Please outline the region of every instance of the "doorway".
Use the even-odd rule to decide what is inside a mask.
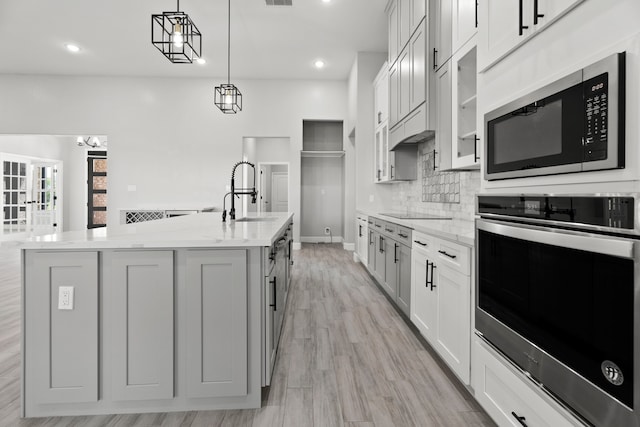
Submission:
[[[62,229],[62,176],[63,162],[59,160],[45,159],[6,153],[0,153],[0,163],[2,167],[2,176],[3,188],[0,203],[2,214],[2,231],[0,235],[0,240],[19,240],[34,236],[54,233]]]
[[[258,187],[259,201],[257,208],[257,213],[280,212],[289,212],[289,165],[284,163],[258,163],[259,177]]]

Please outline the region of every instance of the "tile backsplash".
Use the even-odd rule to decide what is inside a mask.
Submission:
[[[418,145],[418,180],[400,183],[398,189],[393,196],[393,203],[396,209],[435,215],[449,215],[456,219],[473,221],[475,211],[476,195],[480,189],[480,171],[462,171],[442,172],[433,170],[433,160],[432,155],[435,144],[434,139]]]

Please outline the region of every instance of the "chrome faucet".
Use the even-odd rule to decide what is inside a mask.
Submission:
[[[235,212],[235,203],[234,196],[239,197],[239,195],[251,195],[251,203],[255,205],[257,198],[257,193],[255,185],[255,180],[256,176],[255,169],[255,165],[247,161],[240,161],[233,166],[231,177],[231,191],[225,195],[225,200],[227,195],[231,194],[231,207],[229,212],[229,216],[230,220],[235,220],[236,217]],[[246,164],[252,167],[254,171],[254,182],[252,188],[243,188],[235,189],[235,174],[236,168],[242,164]],[[222,221],[226,223],[226,216],[225,201],[223,198],[223,212]]]

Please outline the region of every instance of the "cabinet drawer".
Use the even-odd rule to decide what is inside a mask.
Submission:
[[[529,385],[526,379],[520,377],[513,368],[507,366],[494,351],[487,346],[482,340],[476,337],[474,341],[474,349],[473,384],[476,399],[499,426],[519,426],[523,425],[515,418],[520,417],[529,427],[569,427],[582,425],[547,397],[543,396]]]
[[[392,223],[386,222],[384,222],[383,225],[382,232],[388,236],[394,238],[395,240],[398,226]]]
[[[435,247],[435,237],[427,235],[421,232],[413,231],[411,240],[412,244],[412,249],[426,254],[432,252]]]
[[[373,229],[379,232],[383,232],[384,230],[384,226],[386,222],[382,220],[375,218],[373,218]]]
[[[470,248],[459,244],[440,239],[435,239],[435,251],[437,255],[437,263],[442,263],[459,272],[465,275],[470,275]]]
[[[396,227],[396,232],[394,238],[399,242],[411,247],[412,245],[412,229],[398,225]]]

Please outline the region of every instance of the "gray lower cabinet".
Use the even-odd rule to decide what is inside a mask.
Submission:
[[[110,313],[107,324],[103,325],[108,336],[112,369],[110,377],[112,398],[117,401],[161,399],[172,399],[174,395],[174,252],[169,250],[148,251],[130,250],[108,251],[103,252],[104,291],[111,303],[103,305]]]
[[[390,297],[395,301],[397,296],[397,265],[398,257],[397,248],[398,244],[393,240],[387,237],[383,236],[383,242],[385,265],[385,275],[382,279],[381,285]]]
[[[371,228],[373,223],[370,220],[369,227],[367,235],[368,240],[367,255],[367,266],[370,272],[375,270],[375,248],[376,250],[374,230]]]
[[[411,229],[374,218],[370,222],[375,227],[369,230],[368,263],[367,267],[369,271],[388,295],[393,300],[403,313],[410,316],[411,284]]]
[[[185,252],[186,264],[186,272],[187,316],[186,320],[187,340],[187,397],[192,398],[247,395],[247,339],[236,339],[247,334],[247,255],[244,249],[237,250],[189,250]]]
[[[88,252],[48,252],[28,251],[24,257],[24,286],[23,290],[24,324],[24,349],[25,363],[30,369],[25,372],[24,387],[33,397],[33,402],[48,404],[96,402],[98,398],[98,374],[99,370],[98,349],[98,253],[94,251]],[[60,287],[73,287],[73,309],[59,309]]]
[[[398,244],[397,253],[398,253],[397,260],[397,293],[396,302],[402,311],[408,316],[410,316],[411,284],[411,248],[403,244]]]
[[[374,277],[378,280],[379,283],[384,283],[386,275],[386,262],[385,241],[385,237],[377,231],[374,231],[375,253]]]

